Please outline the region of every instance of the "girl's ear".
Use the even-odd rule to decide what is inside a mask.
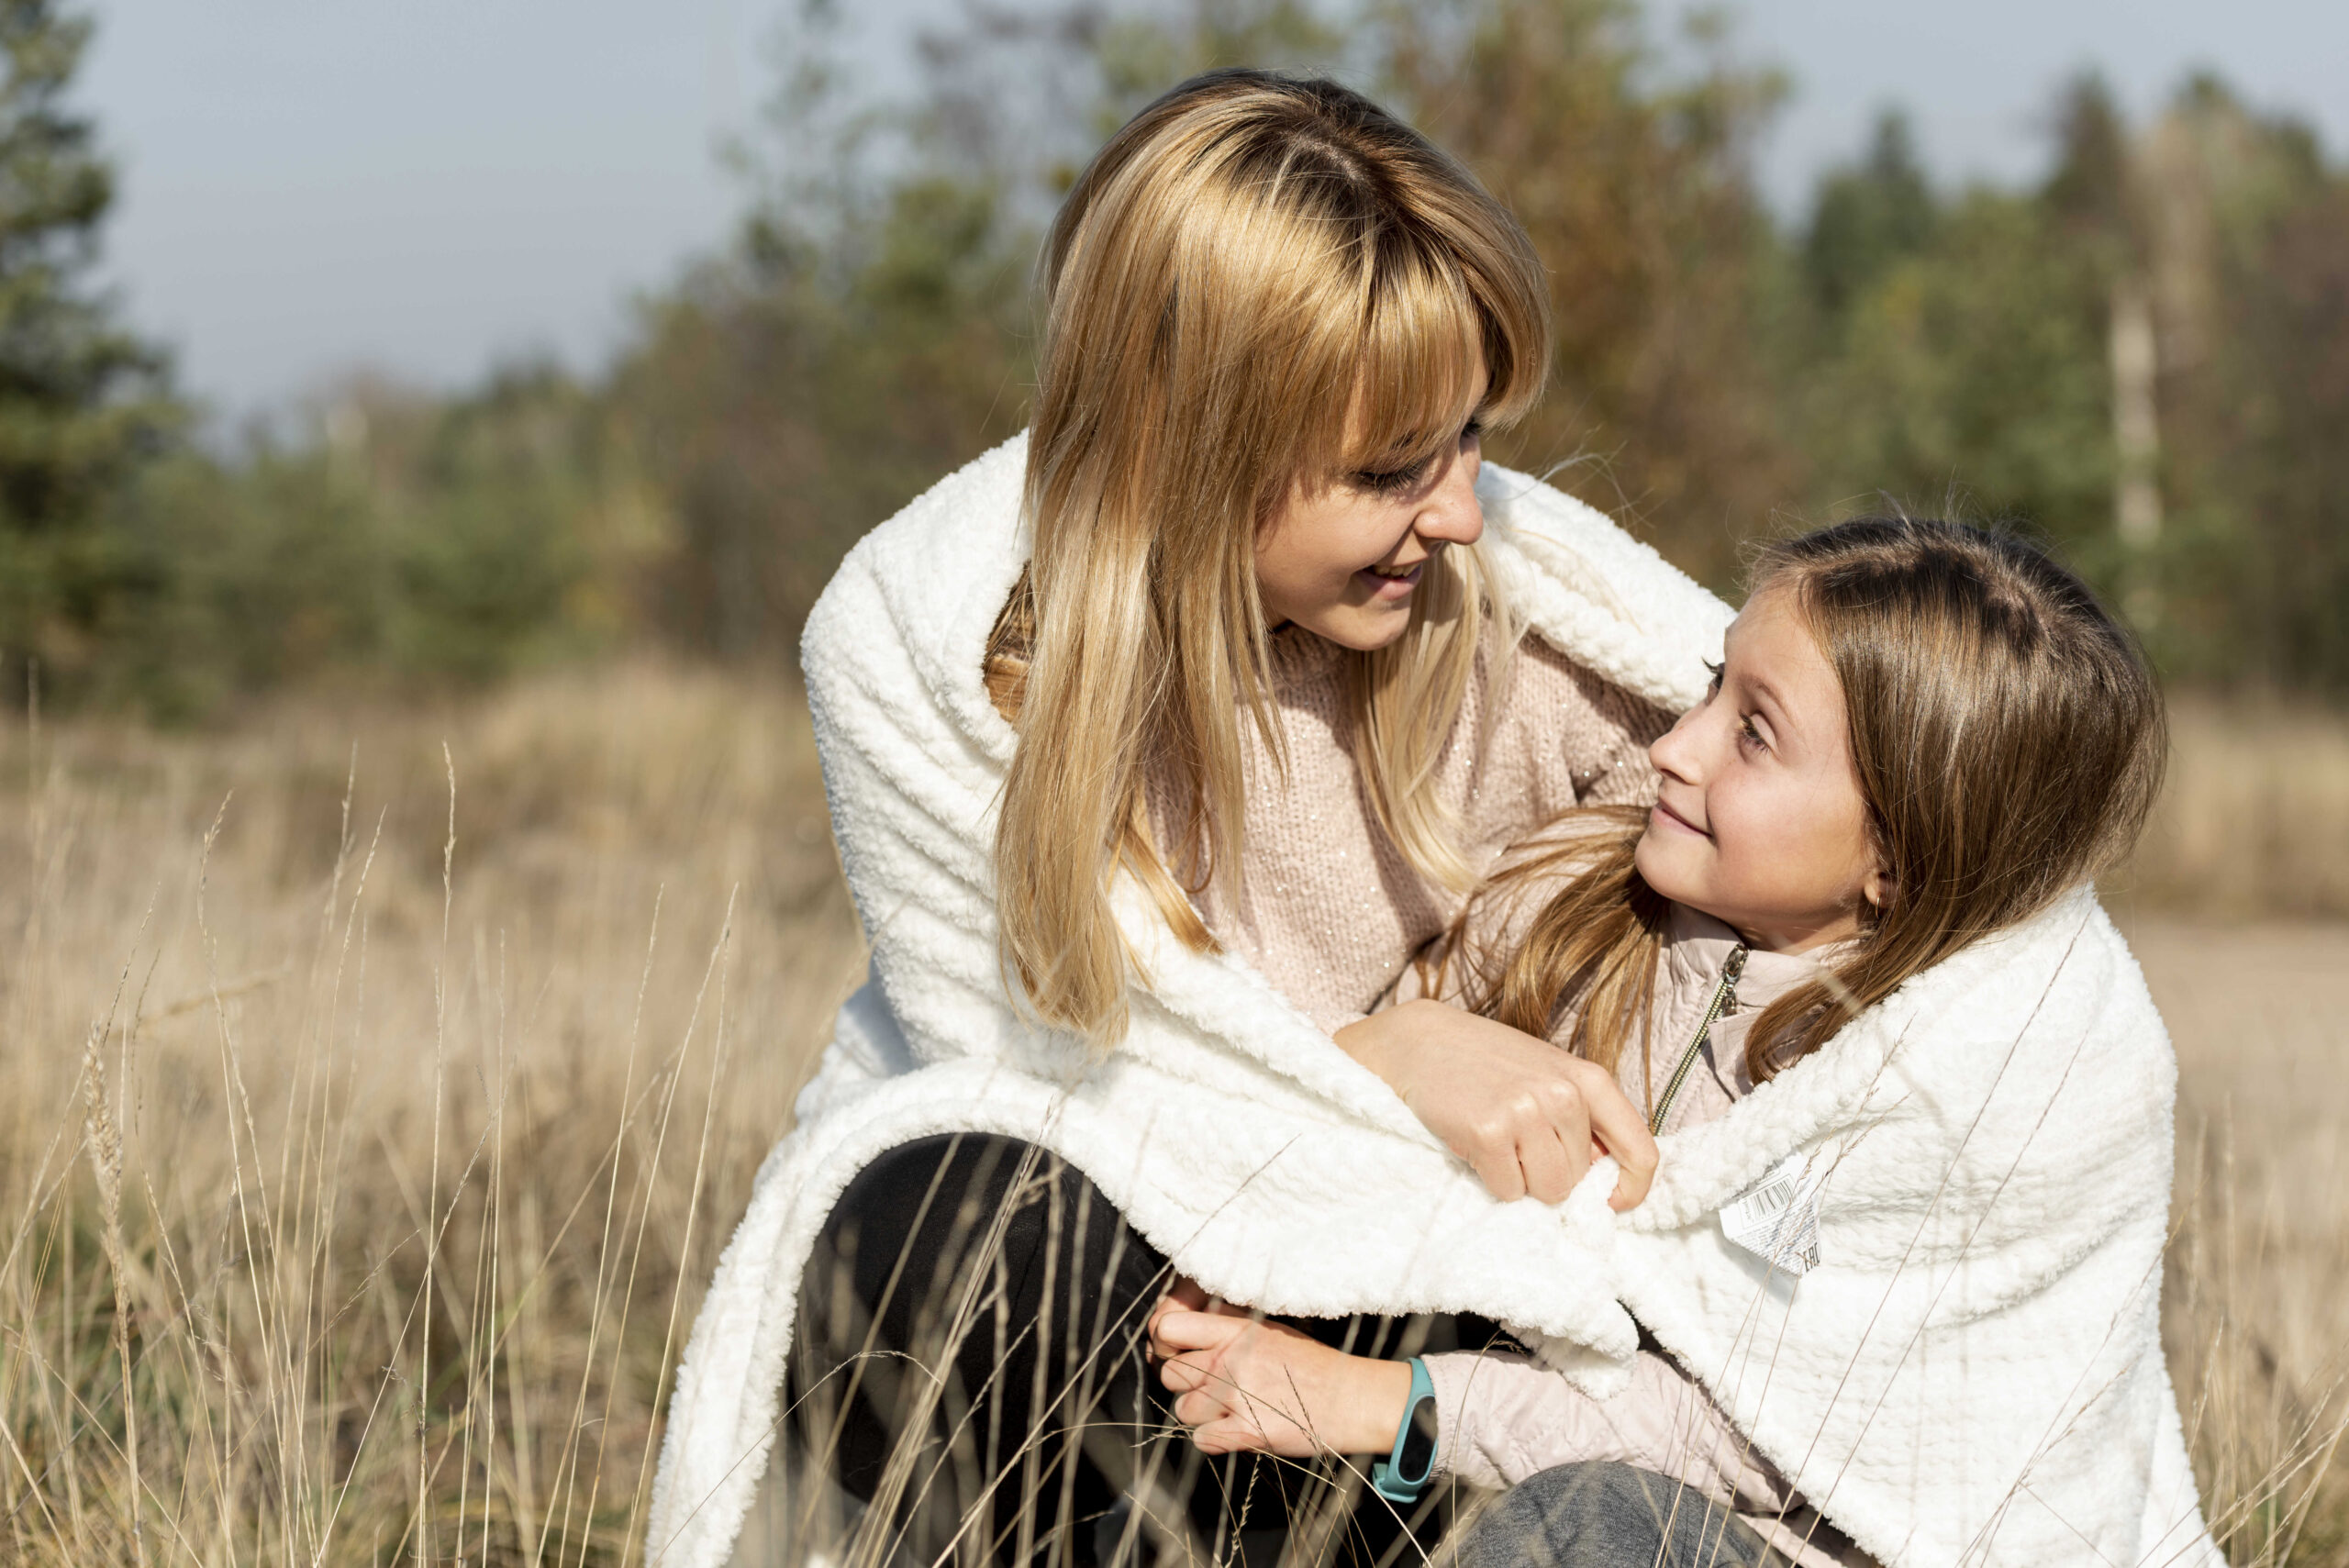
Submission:
[[[1894,882],[1892,874],[1879,863],[1866,873],[1863,881],[1861,891],[1865,901],[1878,913],[1887,909],[1894,895]]]

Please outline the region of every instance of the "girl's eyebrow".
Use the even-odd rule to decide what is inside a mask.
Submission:
[[[1798,732],[1798,727],[1791,721],[1792,708],[1766,679],[1750,673],[1742,673],[1741,683],[1753,698],[1757,706],[1765,709],[1764,715],[1777,730]]]

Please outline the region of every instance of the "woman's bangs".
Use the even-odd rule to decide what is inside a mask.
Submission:
[[[1439,457],[1452,449],[1486,398],[1482,317],[1456,275],[1423,264],[1400,269],[1377,281],[1349,380],[1354,396],[1346,463],[1353,468],[1384,469]]]

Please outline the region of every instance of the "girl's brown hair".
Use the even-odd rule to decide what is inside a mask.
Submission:
[[[1188,81],[1136,116],[1094,157],[1057,216],[1042,261],[1048,304],[1026,473],[1030,563],[989,641],[987,684],[1019,733],[1002,797],[994,856],[1003,960],[1039,1018],[1108,1045],[1124,1031],[1130,957],[1111,910],[1110,885],[1121,865],[1137,877],[1181,940],[1198,951],[1214,945],[1185,894],[1239,861],[1244,785],[1241,724],[1253,721],[1280,757],[1254,565],[1257,532],[1291,494],[1367,466],[1397,467],[1451,451],[1472,416],[1506,425],[1532,404],[1546,374],[1546,282],[1524,232],[1463,168],[1364,98],[1335,83],[1236,69]],[[1473,880],[1433,788],[1434,770],[1483,649],[1508,642],[1495,590],[1473,550],[1446,549],[1419,582],[1405,634],[1394,646],[1352,660],[1355,753],[1377,817],[1418,870],[1457,886]],[[1145,797],[1162,789],[1188,821],[1160,846],[1151,834]]]
[[[2135,642],[2077,578],[2021,537],[1939,521],[1866,517],[1769,545],[1755,561],[1751,594],[1787,593],[1841,684],[1859,786],[1891,895],[1883,909],[1865,909],[1862,936],[1821,980],[1793,989],[1764,1009],[1748,1036],[1747,1068],[1757,1082],[1818,1049],[1858,1012],[1976,939],[2022,921],[2129,852],[2158,792],[2168,747],[2160,690]],[[1480,897],[1505,896],[1531,879],[1572,865],[1568,885],[1543,906],[1517,950],[1464,976],[1471,1005],[1529,1033],[1548,1034],[1564,1008],[1576,1009],[1574,1048],[1609,1067],[1648,1027],[1668,904],[1641,880],[1631,862],[1642,818],[1620,811],[1579,814],[1586,828],[1509,866]]]

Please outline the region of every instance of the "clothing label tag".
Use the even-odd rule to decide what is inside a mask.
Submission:
[[[1811,1151],[1797,1151],[1773,1167],[1753,1189],[1723,1207],[1720,1216],[1722,1231],[1731,1242],[1755,1254],[1779,1273],[1798,1277],[1819,1265],[1819,1196],[1830,1162],[1826,1150]]]

